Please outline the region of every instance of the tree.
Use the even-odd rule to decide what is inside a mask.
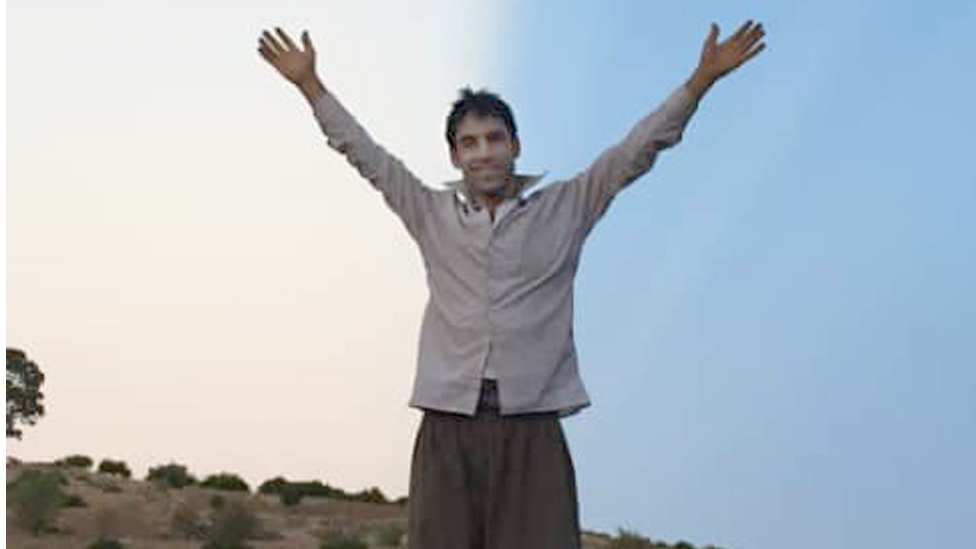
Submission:
[[[44,376],[37,364],[27,358],[26,354],[20,350],[7,347],[6,352],[7,365],[6,394],[7,401],[6,432],[7,437],[21,439],[22,433],[17,424],[25,424],[32,425],[36,423],[37,419],[44,415],[43,396],[40,387],[44,381]]]

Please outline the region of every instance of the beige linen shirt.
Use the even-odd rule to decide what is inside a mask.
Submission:
[[[573,283],[584,240],[620,189],[650,169],[658,152],[677,143],[698,102],[682,86],[654,111],[638,122],[622,141],[606,150],[584,172],[528,193],[539,178],[520,176],[521,195],[499,207],[494,223],[485,209],[475,209],[464,197],[457,182],[440,191],[423,185],[399,160],[380,147],[328,91],[314,103],[314,113],[330,145],[344,156],[384,197],[418,245],[426,268],[429,297],[422,323],[417,370],[410,405],[419,408],[474,415],[483,377],[496,378],[501,415],[555,411],[562,415],[574,413],[590,403],[579,374],[573,334]]]

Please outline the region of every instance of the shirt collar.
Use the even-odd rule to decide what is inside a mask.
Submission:
[[[517,197],[522,198],[525,196],[525,192],[530,188],[536,185],[539,181],[543,179],[546,173],[540,174],[516,174],[515,176],[518,187]],[[467,187],[463,179],[446,182],[444,186],[455,191],[456,195],[461,202],[466,204],[471,202]]]

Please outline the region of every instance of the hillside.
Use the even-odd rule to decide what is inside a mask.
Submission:
[[[192,486],[176,489],[145,481],[132,480],[79,468],[40,463],[24,464],[8,459],[6,472],[8,489],[7,528],[6,546],[12,549],[77,549],[87,547],[98,539],[117,539],[127,548],[164,549],[200,549],[215,522],[226,519],[228,509],[246,509],[244,514],[256,518],[255,533],[248,542],[248,548],[324,548],[326,539],[332,541],[331,547],[353,549],[350,539],[358,539],[370,547],[401,547],[406,524],[406,507],[402,505],[367,503],[306,496],[297,505],[285,506],[277,496],[222,491]],[[43,471],[61,475],[63,491],[73,497],[76,506],[60,508],[51,528],[35,537],[24,527],[10,504],[10,487],[28,471]],[[584,549],[597,549],[609,546],[609,536],[586,534],[584,540]],[[226,513],[222,519],[215,504]]]

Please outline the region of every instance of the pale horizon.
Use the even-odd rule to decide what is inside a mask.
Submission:
[[[32,29],[43,28],[50,37],[28,56],[12,48],[8,56],[8,108],[7,344],[24,350],[44,370],[47,414],[18,441],[8,441],[8,452],[30,459],[56,459],[66,452],[125,459],[136,472],[173,460],[202,475],[229,469],[255,484],[279,474],[321,480],[350,490],[378,485],[389,496],[405,495],[410,446],[420,414],[406,407],[414,368],[418,323],[426,295],[419,254],[381,199],[339,155],[328,149],[304,99],[262,60],[256,50],[260,30],[277,24],[296,34],[307,27],[315,41],[323,78],[379,140],[410,161],[411,168],[433,183],[455,177],[440,135],[446,110],[459,88],[492,75],[484,44],[498,43],[495,8],[464,8],[445,1],[430,1],[428,15],[416,16],[406,3],[384,6],[388,17],[375,18],[365,4],[284,2],[271,7],[242,3],[233,10],[201,11],[199,3],[63,5],[57,18],[41,7],[10,5],[9,43],[30,42]],[[476,16],[480,28],[461,33],[458,21]],[[400,86],[392,101],[390,81],[423,81],[423,86]],[[393,54],[414,59],[410,65],[389,62]],[[415,41],[416,33],[439,36],[438,41]],[[361,70],[369,63],[383,65],[383,72]],[[410,28],[397,24],[400,16],[414,19]]]

